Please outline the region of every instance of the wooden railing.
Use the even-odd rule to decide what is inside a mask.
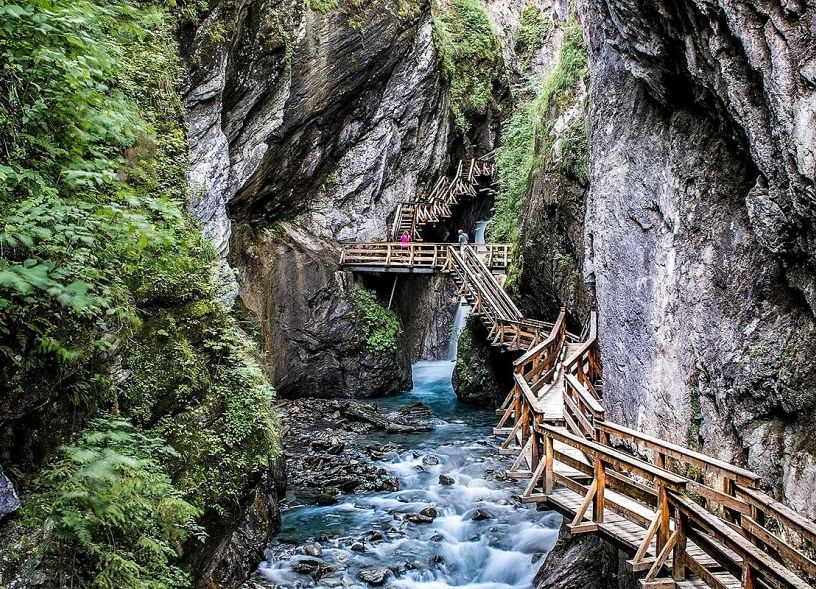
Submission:
[[[573,375],[578,382],[590,392],[595,399],[600,399],[600,394],[595,389],[595,385],[601,375],[602,371],[597,336],[597,316],[595,311],[591,311],[588,323],[588,331],[586,339],[578,349],[571,353],[570,357],[564,360],[565,374]]]
[[[370,268],[377,271],[404,269],[430,270],[441,272],[449,272],[451,268],[450,248],[461,249],[459,244],[412,242],[405,244],[398,242],[372,242],[370,243],[353,243],[341,244],[341,253],[340,264],[358,269]],[[509,263],[509,244],[480,244],[476,246],[469,246],[476,250],[474,254],[484,266],[491,270],[505,270]]]
[[[438,222],[442,219],[451,217],[454,206],[464,197],[475,197],[479,177],[489,177],[493,175],[494,167],[489,154],[480,158],[467,161],[460,160],[455,174],[452,179],[444,176],[439,179],[427,197],[421,200],[404,201],[398,204],[391,230],[391,239],[395,241],[399,239],[403,231],[409,231],[412,240],[421,240],[420,228],[424,225]]]
[[[567,338],[566,323],[566,311],[563,307],[558,318],[552,327],[547,337],[529,348],[527,352],[514,361],[513,386],[500,409],[503,413],[495,431],[506,435],[500,451],[512,452],[511,448],[517,444],[521,449],[519,456],[509,472],[512,476],[524,476],[532,471],[540,453],[540,447],[534,443],[532,434],[535,426],[553,415],[547,415],[546,398],[538,398],[543,387],[554,384],[559,356]],[[504,427],[510,422],[514,424],[509,428]]]
[[[598,532],[631,545],[629,565],[634,572],[646,572],[641,586],[653,589],[671,587],[691,575],[712,589],[749,588],[803,588],[816,581],[816,563],[813,558],[816,541],[816,525],[757,489],[761,478],[750,471],[659,438],[607,421],[599,384],[602,372],[597,339],[596,316],[592,313],[585,340],[576,347],[566,336],[561,346],[556,346],[563,309],[550,336],[534,346],[515,361],[514,384],[503,405],[496,432],[506,437],[499,452],[518,456],[507,473],[511,477],[529,479],[521,499],[531,502],[555,501],[569,517],[568,526],[573,534]],[[560,422],[541,395],[537,380],[557,373],[552,366],[559,357],[563,384],[563,404]],[[565,488],[580,497],[568,508],[556,500],[555,489]],[[637,533],[620,522],[636,524]],[[618,517],[609,522],[606,514]]]
[[[605,513],[613,513],[645,529],[629,565],[635,571],[646,571],[643,587],[666,587],[666,581],[657,578],[667,569],[672,582],[684,580],[689,571],[711,588],[721,589],[731,586],[722,573],[727,573],[743,587],[805,588],[811,586],[805,579],[816,580],[816,564],[801,550],[760,524],[751,514],[772,514],[778,525],[783,524],[788,535],[810,544],[815,539],[813,523],[755,489],[735,484],[736,494],[728,495],[715,488],[630,454],[605,442],[589,440],[553,425],[535,423],[531,454],[534,465],[533,473],[522,497],[524,501],[544,501],[560,485],[580,495],[582,499],[568,526],[573,534],[599,531],[605,523]],[[759,477],[748,471],[664,441],[640,434],[633,436],[665,459],[677,459],[727,480],[756,486]],[[614,424],[598,425],[603,436],[629,437],[630,430]],[[719,517],[711,504],[726,506],[739,515],[736,523]],[[579,474],[569,477],[556,471],[555,463],[567,465]],[[559,448],[573,448],[589,459],[587,463]],[[609,526],[602,531],[614,537],[616,526]]]

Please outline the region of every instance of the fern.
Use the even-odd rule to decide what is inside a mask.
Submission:
[[[80,587],[141,589],[183,587],[189,583],[187,575],[173,563],[179,554],[181,544],[192,534],[197,534],[201,530],[192,522],[201,512],[184,500],[163,469],[160,458],[174,453],[160,439],[140,434],[127,421],[109,418],[95,420],[74,444],[60,449],[60,458],[36,478],[24,514],[27,519],[35,524],[42,522],[41,533],[46,552],[63,561],[65,573]]]

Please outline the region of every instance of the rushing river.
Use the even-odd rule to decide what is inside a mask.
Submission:
[[[376,401],[387,410],[422,402],[441,420],[433,431],[395,436],[382,434],[371,440],[398,443],[404,450],[387,455],[381,465],[400,479],[400,491],[346,496],[341,503],[329,506],[297,506],[298,489],[293,489],[292,507],[284,511],[281,531],[268,551],[268,560],[258,569],[264,585],[275,587],[368,587],[356,577],[360,569],[383,568],[392,570],[385,584],[390,587],[436,589],[463,587],[474,589],[529,589],[538,566],[533,566],[555,545],[561,516],[518,503],[514,496],[520,492],[519,482],[493,479],[508,466],[508,458],[499,456],[490,430],[496,419],[494,412],[459,404],[451,387],[452,361],[421,362],[414,365],[414,388],[410,393]],[[312,559],[338,571],[317,581],[293,571],[298,562]],[[413,523],[403,520],[403,515],[415,513],[432,506],[438,511],[433,523]],[[319,559],[304,553],[300,547],[316,541],[320,548]],[[453,478],[454,484],[440,485],[440,473]]]

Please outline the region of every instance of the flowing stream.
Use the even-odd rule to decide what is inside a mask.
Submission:
[[[414,389],[405,395],[377,400],[378,405],[387,411],[422,402],[439,418],[433,431],[400,435],[372,434],[372,441],[398,443],[403,449],[386,456],[380,464],[400,480],[400,491],[345,496],[340,503],[329,506],[297,505],[298,489],[293,489],[292,506],[283,512],[281,532],[267,551],[267,559],[258,570],[262,584],[274,587],[369,587],[356,576],[362,570],[390,569],[384,584],[389,587],[435,589],[462,587],[473,589],[529,589],[541,558],[552,548],[557,538],[560,516],[551,512],[539,512],[532,506],[519,503],[520,483],[495,476],[508,467],[510,458],[500,456],[490,430],[497,416],[491,411],[458,403],[450,382],[454,362],[421,362],[414,365]],[[294,571],[298,563],[312,559],[336,570],[318,580]],[[413,523],[402,518],[407,514],[415,514],[428,507],[436,508],[437,516],[429,523]],[[306,555],[301,547],[317,541],[319,555]],[[440,474],[453,478],[453,484],[440,484]]]

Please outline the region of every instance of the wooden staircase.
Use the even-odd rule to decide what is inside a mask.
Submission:
[[[498,411],[499,421],[493,432],[503,440],[498,453],[515,457],[507,477],[527,481],[521,501],[543,504],[563,514],[571,534],[597,533],[629,554],[628,567],[640,577],[643,589],[737,589],[811,589],[816,581],[816,524],[760,491],[760,477],[752,472],[608,420],[603,404],[604,382],[597,335],[597,318],[594,311],[580,337],[566,331],[566,308],[552,324],[524,317],[494,274],[505,272],[510,258],[506,244],[469,245],[372,243],[343,245],[340,264],[355,271],[396,272],[440,272],[450,274],[488,331],[490,344],[524,352],[513,364],[513,386]],[[454,179],[440,179],[427,201],[400,203],[390,235],[395,243],[404,230],[419,242],[422,227],[449,217],[460,199],[475,194],[476,176],[492,173],[492,164],[473,159],[468,165],[461,161]]]
[[[426,225],[437,223],[452,216],[455,206],[464,199],[476,197],[480,178],[488,178],[493,175],[494,167],[489,154],[480,158],[472,159],[468,161],[460,160],[453,178],[441,177],[434,186],[429,195],[423,200],[404,201],[398,204],[391,230],[390,237],[391,242],[398,242],[405,231],[409,234],[411,241],[423,241],[421,230]]]

